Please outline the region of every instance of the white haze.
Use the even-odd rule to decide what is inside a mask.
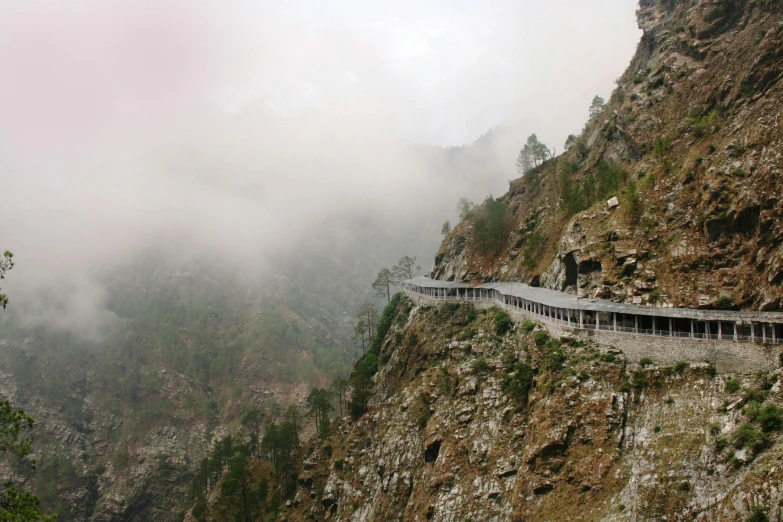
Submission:
[[[532,132],[560,149],[566,135],[580,131],[593,95],[608,96],[639,38],[632,0],[578,1],[432,1],[359,2],[354,0],[273,2],[244,0],[196,1],[0,0],[0,248],[14,250],[18,264],[2,288],[32,321],[92,333],[107,314],[101,307],[105,293],[95,275],[155,243],[186,245],[194,255],[223,257],[243,267],[262,268],[271,251],[278,255],[292,249],[330,217],[371,211],[387,217],[406,216],[413,226],[439,227],[439,223],[414,224],[427,205],[452,209],[454,196],[464,193],[479,201],[485,194],[466,194],[471,187],[490,186],[498,195],[514,172],[514,159],[524,136]],[[487,184],[456,179],[446,194],[412,145],[462,145],[500,124],[514,131],[497,145],[497,161],[506,170]],[[39,292],[43,288],[58,288],[66,292]]]

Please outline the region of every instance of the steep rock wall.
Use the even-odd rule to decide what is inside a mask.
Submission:
[[[390,357],[377,376],[371,408],[359,421],[343,420],[333,436],[313,446],[295,501],[279,520],[432,520],[436,521],[493,520],[743,520],[754,506],[763,507],[772,520],[780,520],[783,471],[776,461],[783,456],[783,445],[774,431],[764,445],[753,450],[732,445],[742,424],[750,422],[741,408],[749,401],[760,400],[759,407],[780,404],[780,369],[752,377],[718,373],[708,364],[639,367],[614,350],[599,350],[592,343],[566,338],[555,342],[539,328],[526,323],[499,335],[502,318],[497,309],[477,310],[470,305],[445,304],[435,307],[419,306],[398,321],[382,349]],[[527,401],[522,399],[512,383],[522,361],[530,365],[532,380]]]
[[[783,129],[781,125],[783,90],[783,4],[776,1],[717,0],[713,1],[642,1],[638,13],[644,37],[604,111],[585,125],[578,146],[512,183],[503,200],[508,206],[512,224],[502,249],[483,255],[472,243],[472,218],[460,223],[443,242],[432,271],[433,278],[467,280],[518,280],[629,303],[661,303],[685,306],[712,306],[724,295],[738,308],[783,310],[783,204],[778,196],[783,190]],[[571,186],[598,179],[607,168],[617,169],[624,179],[617,190],[607,190],[606,197],[587,202],[589,207],[571,216],[562,198],[564,171],[572,172]],[[568,278],[569,265],[579,266],[579,278]],[[620,205],[610,208],[605,200],[617,195]],[[634,203],[627,194],[637,194]]]

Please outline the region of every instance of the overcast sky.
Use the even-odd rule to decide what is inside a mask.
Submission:
[[[19,263],[4,290],[27,283],[92,281],[87,267],[125,258],[152,238],[192,236],[237,258],[280,246],[308,232],[310,224],[336,209],[367,207],[382,209],[405,202],[404,190],[416,187],[427,174],[404,152],[410,144],[462,145],[500,124],[518,129],[520,135],[534,132],[560,151],[566,135],[581,131],[593,95],[608,96],[630,59],[639,37],[633,0],[357,1],[145,0],[0,0],[0,248],[15,250]],[[511,144],[500,159],[512,173],[516,144]],[[101,293],[87,283],[85,301]]]
[[[394,123],[394,129],[410,141],[456,146],[470,141],[492,126],[517,120],[557,121],[547,133],[560,134],[582,127],[592,95],[609,95],[615,79],[627,64],[640,34],[635,22],[635,0],[578,0],[386,1],[335,0],[326,2],[300,0],[273,2],[243,0],[199,1],[0,0],[0,64],[3,76],[3,108],[31,123],[73,123],[73,117],[101,132],[106,125],[119,126],[132,112],[210,99],[236,110],[256,101],[282,114],[291,115],[310,107],[367,112]]]

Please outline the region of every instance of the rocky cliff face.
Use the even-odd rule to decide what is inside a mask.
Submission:
[[[512,327],[501,310],[475,310],[471,305],[445,304],[436,306],[402,306],[394,326],[384,342],[369,411],[357,421],[343,420],[332,436],[312,446],[295,500],[279,520],[553,521],[590,520],[746,520],[753,512],[777,521],[783,519],[781,369],[750,374],[722,373],[706,360],[657,365],[646,358],[629,359],[619,350],[566,335],[554,339],[540,326],[525,321]],[[781,101],[783,84],[783,4],[773,0],[641,1],[638,16],[644,37],[606,108],[592,119],[568,151],[513,182],[502,200],[509,213],[508,235],[497,250],[488,252],[474,241],[475,212],[447,235],[436,257],[432,277],[461,281],[516,280],[628,303],[779,310],[783,307],[783,214]]]
[[[343,421],[334,435],[312,447],[295,501],[278,520],[416,520],[453,521],[530,520],[744,520],[753,509],[763,509],[773,521],[781,519],[783,443],[779,439],[780,370],[754,375],[717,374],[710,364],[679,364],[666,367],[630,364],[618,350],[604,349],[568,336],[552,340],[543,328],[526,322],[510,328],[499,309],[476,310],[470,305],[445,304],[437,307],[417,306],[410,311],[404,306],[384,344],[381,360],[388,359],[377,375],[371,409],[357,422]]]
[[[783,4],[776,0],[642,1],[637,14],[645,35],[604,111],[587,123],[578,142],[563,155],[513,182],[503,200],[509,207],[512,225],[503,247],[490,256],[480,254],[471,242],[473,220],[463,221],[443,243],[431,275],[436,278],[466,280],[519,280],[572,292],[578,284],[581,293],[622,302],[712,307],[720,298],[722,305],[765,310],[783,310],[783,206],[781,202],[783,157]],[[583,186],[583,203],[575,215],[565,202],[569,186]],[[618,196],[618,206],[606,204],[611,196]]]

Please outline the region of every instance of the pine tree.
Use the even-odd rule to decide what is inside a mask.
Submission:
[[[449,234],[451,230],[450,220],[446,220],[443,225],[441,229],[441,234],[445,236]]]
[[[372,285],[375,290],[378,297],[387,297],[387,302],[390,302],[391,298],[391,287],[399,283],[399,280],[392,271],[386,268],[384,268],[379,271],[378,275]]]
[[[372,339],[379,316],[378,310],[375,306],[368,302],[364,302],[360,307],[357,313],[357,318],[363,323],[366,330],[368,341]]]
[[[468,213],[473,209],[474,203],[468,200],[467,198],[463,197],[458,202],[456,206],[458,214],[460,219],[463,220],[467,217]]]
[[[591,120],[598,116],[604,109],[606,105],[605,104],[605,100],[601,97],[596,95],[593,99],[591,103],[590,110],[590,118]]]
[[[416,264],[416,257],[403,256],[399,259],[398,264],[392,267],[392,272],[394,277],[398,282],[411,279],[417,275],[421,268],[420,266]]]

